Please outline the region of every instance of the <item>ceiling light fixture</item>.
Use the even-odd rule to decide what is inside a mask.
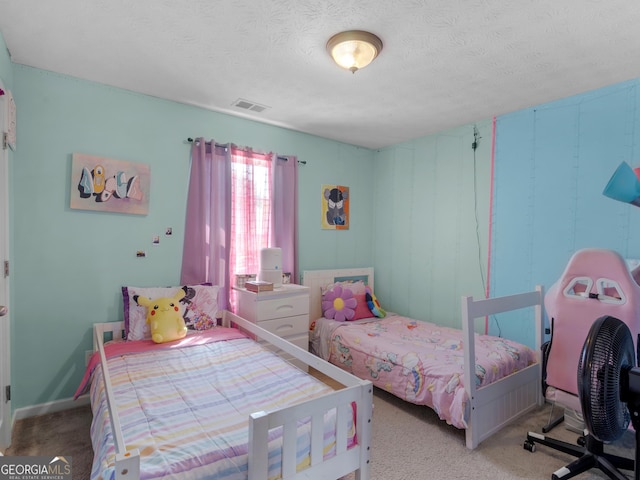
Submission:
[[[363,68],[370,64],[377,56],[383,48],[383,44],[380,38],[369,32],[357,30],[352,30],[339,33],[331,37],[327,43],[327,50],[336,63],[341,67],[350,70],[353,74],[359,69]]]

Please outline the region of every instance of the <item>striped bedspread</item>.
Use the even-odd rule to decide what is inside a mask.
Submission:
[[[275,409],[303,401],[332,391],[329,387],[287,363],[252,340],[233,334],[229,340],[220,340],[227,329],[217,327],[204,335],[210,337],[194,342],[189,346],[178,348],[174,342],[157,346],[151,342],[123,342],[105,346],[109,361],[109,370],[127,448],[138,448],[141,454],[141,479],[211,479],[238,480],[247,478],[247,458],[248,418],[250,413]],[[95,453],[91,479],[113,479],[115,451],[106,403],[101,367],[97,365],[92,371],[90,393],[94,417],[90,432]],[[270,435],[269,462],[269,479],[280,478],[280,431],[276,428]],[[297,469],[305,468],[309,461],[310,428],[307,423],[298,427]],[[335,444],[333,419],[327,418],[325,425],[325,457],[333,456]],[[126,353],[128,345],[134,353]]]

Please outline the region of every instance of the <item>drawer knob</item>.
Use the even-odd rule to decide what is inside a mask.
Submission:
[[[284,324],[286,325],[282,325],[278,326],[276,330],[278,331],[289,330],[293,329],[295,327],[291,324]]]
[[[293,305],[288,304],[286,305],[281,305],[276,308],[278,311],[285,310],[291,310],[294,308]]]

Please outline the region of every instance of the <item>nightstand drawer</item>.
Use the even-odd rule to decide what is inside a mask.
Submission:
[[[309,299],[308,295],[298,295],[285,298],[278,298],[259,301],[258,318],[259,321],[284,317],[308,314],[309,310]]]
[[[264,329],[281,337],[287,337],[295,335],[304,334],[308,336],[308,317],[307,313],[302,315],[292,316],[293,317],[276,318],[269,320],[262,320],[258,322],[259,326]]]
[[[242,317],[275,335],[276,335],[308,352],[309,306],[309,288],[294,284],[287,284],[272,291],[256,293],[243,289],[234,288],[237,298],[237,313]],[[284,353],[274,346],[270,346],[271,350],[279,353],[287,361],[306,371],[307,368],[303,362],[296,360],[290,355]]]

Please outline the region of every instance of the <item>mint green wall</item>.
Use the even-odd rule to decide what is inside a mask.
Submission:
[[[184,144],[185,138],[202,136],[268,151],[295,155],[308,163],[300,168],[299,181],[300,269],[337,267],[346,265],[365,266],[373,264],[372,237],[373,188],[372,151],[271,126],[7,62],[0,54],[0,75],[13,71],[13,91],[18,110],[17,149],[11,164],[12,264],[12,405],[14,409],[71,397],[84,373],[85,351],[91,348],[91,324],[122,319],[121,285],[171,285],[179,282],[189,163],[189,146]],[[150,164],[151,173],[150,211],[147,217],[75,210],[69,209],[71,154],[78,152]],[[351,193],[351,222],[349,231],[324,231],[320,229],[320,196],[323,183],[348,185]],[[135,251],[141,249],[147,250],[147,258],[136,258]],[[173,227],[174,236],[164,237],[165,227]],[[160,234],[160,245],[152,245],[152,236]]]
[[[476,123],[480,140],[474,157],[472,146],[474,139],[474,125],[462,126],[384,149],[375,153],[374,206],[374,258],[376,293],[383,307],[410,317],[460,328],[461,295],[484,296],[487,273],[491,168],[492,120]]]
[[[474,195],[473,124],[390,147],[377,152],[292,131],[11,63],[0,41],[0,77],[12,89],[18,107],[18,149],[10,155],[11,205],[12,373],[13,409],[69,398],[83,375],[85,350],[91,349],[91,323],[121,319],[120,285],[169,285],[179,281],[189,156],[185,138],[200,136],[295,156],[306,161],[299,173],[299,270],[373,265],[376,269],[377,292],[385,307],[407,315],[459,326],[460,294],[482,295],[486,276],[490,167],[491,121],[476,124],[482,138],[476,154],[476,190]],[[69,209],[71,153],[79,152],[150,164],[152,182],[149,216],[134,216],[73,210]],[[343,231],[321,230],[320,192],[323,184],[342,184],[350,187],[350,229]],[[135,258],[137,249],[147,250],[147,259]],[[165,238],[163,230],[171,225],[175,235]],[[152,246],[152,236],[160,234],[161,244]],[[476,232],[476,203],[479,222]]]
[[[307,269],[339,268],[349,266],[363,267],[372,265],[373,257],[371,236],[376,229],[371,220],[373,215],[372,188],[374,173],[372,166],[373,152],[367,149],[351,146],[314,137],[307,137],[313,139],[307,143],[311,149],[318,148],[314,153],[315,159],[300,167],[299,182],[299,238],[300,252],[299,259],[300,271]],[[350,217],[348,230],[321,230],[321,201],[322,185],[336,185],[336,184],[348,186],[350,195]],[[305,155],[304,159],[311,158]]]

